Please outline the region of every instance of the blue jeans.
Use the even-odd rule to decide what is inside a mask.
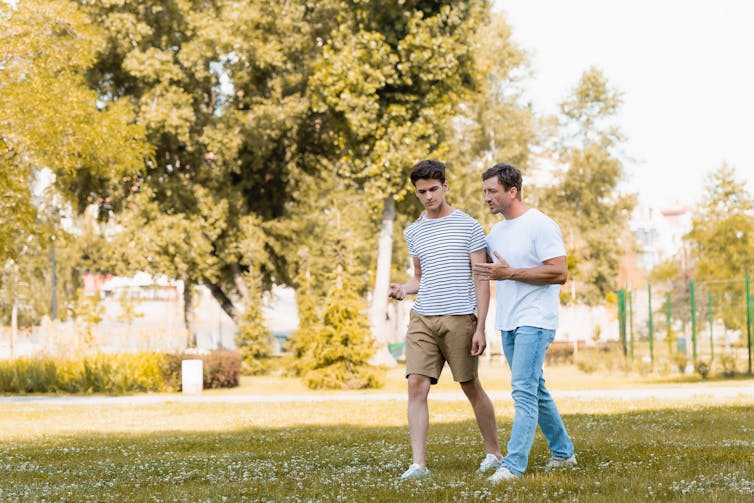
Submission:
[[[515,413],[511,435],[507,448],[507,454],[501,463],[516,476],[521,476],[526,469],[537,425],[543,432],[553,457],[560,458],[570,458],[574,453],[574,449],[553,399],[545,387],[545,381],[542,375],[545,354],[555,335],[555,331],[528,326],[523,326],[511,331],[501,331],[503,351],[511,369],[512,381],[512,393]]]

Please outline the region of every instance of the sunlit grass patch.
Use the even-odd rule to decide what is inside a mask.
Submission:
[[[495,487],[474,473],[483,456],[481,439],[467,402],[432,401],[428,464],[433,476],[423,481],[399,482],[398,477],[411,460],[405,421],[405,401],[300,402],[233,404],[172,403],[146,406],[91,407],[87,406],[7,405],[0,414],[0,501],[427,501],[745,501],[754,499],[754,403],[732,398],[710,407],[708,398],[680,401],[591,401],[565,400],[560,405],[577,449],[579,468],[569,472],[545,473],[542,469],[549,456],[543,437],[537,435],[530,460],[530,468],[521,480]],[[508,404],[498,406],[501,445],[508,440],[513,410]]]

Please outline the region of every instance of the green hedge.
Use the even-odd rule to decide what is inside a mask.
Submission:
[[[7,393],[120,393],[138,391],[159,391],[180,390],[181,380],[181,360],[189,358],[201,358],[204,362],[204,388],[234,387],[238,385],[241,358],[238,353],[227,351],[214,351],[201,356],[178,354],[142,353],[98,354],[75,360],[44,357],[22,358],[0,361],[0,392]]]

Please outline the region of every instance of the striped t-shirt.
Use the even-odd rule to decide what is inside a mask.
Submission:
[[[413,223],[404,231],[410,254],[418,259],[421,267],[421,275],[418,296],[412,310],[420,314],[429,316],[442,315],[461,315],[474,313],[476,309],[476,292],[473,280],[469,253],[487,248],[484,232],[479,223],[463,211],[455,210],[449,215],[441,218],[431,219],[423,218]]]

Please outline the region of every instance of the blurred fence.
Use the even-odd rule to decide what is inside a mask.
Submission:
[[[717,362],[728,370],[752,372],[752,308],[751,277],[724,280],[676,282],[663,284],[650,284],[641,289],[622,289],[618,291],[618,317],[619,339],[625,356],[632,361],[639,359],[652,363],[661,362],[682,365],[686,362],[696,366],[702,361],[707,365]],[[737,368],[735,363],[744,361],[744,366]]]

